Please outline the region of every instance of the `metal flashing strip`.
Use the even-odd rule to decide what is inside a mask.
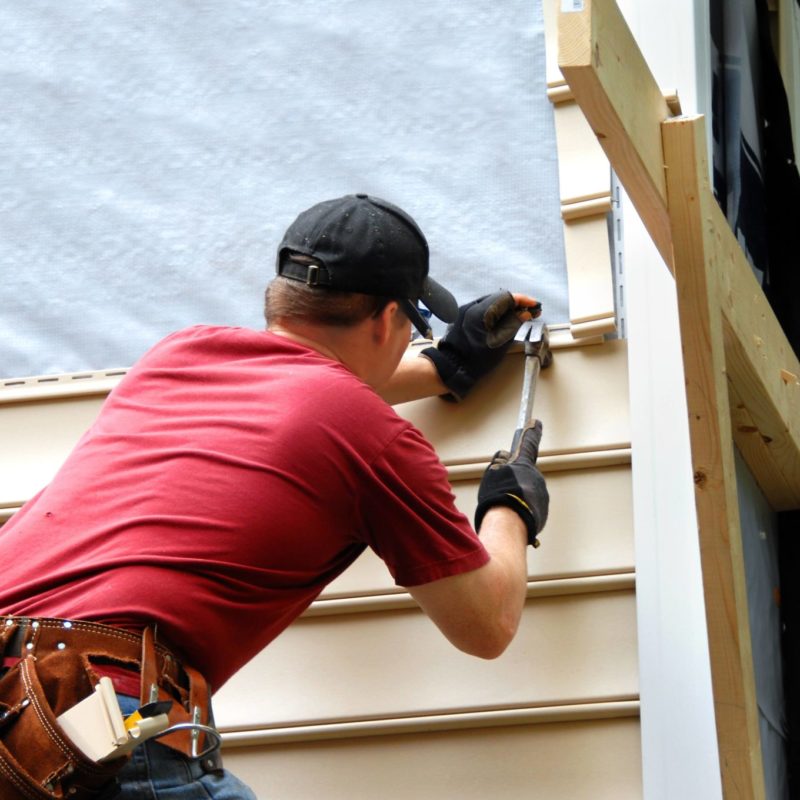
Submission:
[[[460,711],[454,713],[381,719],[352,720],[339,722],[248,730],[221,730],[224,748],[262,746],[322,740],[358,738],[392,735],[427,733],[455,730],[571,722],[578,722],[639,716],[640,709],[638,696],[628,696],[542,707],[531,707]]]
[[[626,326],[627,322],[623,249],[624,245],[623,214],[621,203],[621,185],[616,174],[612,169],[611,177],[612,195],[611,213],[609,221],[610,231],[611,262],[614,286],[614,298],[619,338],[627,338]]]

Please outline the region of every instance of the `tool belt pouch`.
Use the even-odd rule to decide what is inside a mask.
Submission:
[[[67,798],[71,800],[88,800],[99,797],[112,786],[116,773],[126,764],[127,756],[102,764],[89,760],[69,739],[56,721],[56,717],[92,693],[93,689],[87,670],[87,665],[77,653],[50,653],[37,657],[27,654],[0,679],[0,797],[4,800],[38,800],[42,798]]]

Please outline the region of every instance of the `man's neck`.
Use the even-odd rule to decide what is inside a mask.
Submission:
[[[318,335],[311,335],[287,328],[277,324],[273,324],[268,327],[269,332],[286,338],[310,348],[318,352],[323,355],[341,363],[346,363],[336,352],[333,348],[326,345],[320,340],[322,337]]]

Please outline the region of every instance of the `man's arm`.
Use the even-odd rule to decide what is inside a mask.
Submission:
[[[548,517],[549,496],[544,479],[536,467],[542,431],[542,424],[538,420],[524,429],[516,454],[498,451],[483,476],[479,490],[475,524],[480,537],[490,556],[490,561],[479,569],[407,589],[452,644],[467,653],[485,658],[495,658],[503,652],[516,633],[525,599],[527,582],[526,544],[534,544]]]
[[[513,340],[520,325],[533,317],[526,309],[538,306],[536,299],[527,295],[499,292],[461,306],[457,321],[451,325],[436,347],[428,347],[422,352],[417,345],[409,348],[392,377],[378,391],[382,398],[392,405],[433,396],[448,395],[461,400],[474,383],[498,365]]]
[[[410,594],[451,643],[463,652],[486,659],[496,658],[504,651],[516,633],[525,599],[527,583],[526,549],[527,531],[520,517],[512,509],[498,506],[486,512],[479,535],[491,558],[488,563],[473,571],[408,588]]]
[[[388,382],[382,386],[378,388],[378,393],[389,405],[394,405],[428,397],[433,397],[448,393],[448,389],[442,381],[437,370],[432,361],[424,357],[420,357],[420,346],[412,345],[405,353],[398,367]]]

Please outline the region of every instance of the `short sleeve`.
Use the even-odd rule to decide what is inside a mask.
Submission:
[[[414,586],[476,569],[488,562],[489,556],[464,514],[457,509],[446,471],[432,447],[417,429],[409,426],[391,441],[373,462],[370,476],[371,484],[362,494],[361,516],[366,543],[385,561],[396,583],[403,586]]]

